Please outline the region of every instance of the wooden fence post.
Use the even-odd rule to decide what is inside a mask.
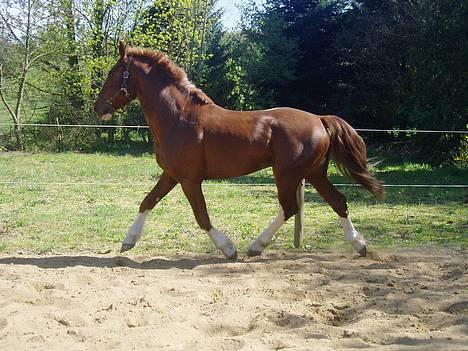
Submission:
[[[294,243],[294,246],[297,248],[301,246],[303,233],[303,229],[304,207],[304,202],[305,184],[305,180],[302,180],[299,185],[297,189],[296,194],[299,210],[295,217]]]

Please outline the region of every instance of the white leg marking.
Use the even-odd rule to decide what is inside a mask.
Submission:
[[[366,243],[362,235],[357,231],[355,229],[353,225],[349,216],[344,218],[340,216],[340,221],[344,231],[345,240],[350,242],[350,243],[357,252],[360,252],[366,245]]]
[[[285,222],[284,212],[282,207],[278,215],[262,233],[257,239],[253,241],[249,248],[249,253],[255,253],[260,254],[271,242],[274,235]]]
[[[128,233],[126,237],[123,242],[123,244],[134,245],[135,245],[137,241],[141,238],[146,219],[149,213],[149,210],[147,210],[142,213],[139,213],[134,222],[129,229]]]
[[[237,251],[235,245],[230,238],[220,231],[213,227],[208,231],[208,234],[214,243],[217,248],[221,250],[226,258],[235,258],[237,254]]]

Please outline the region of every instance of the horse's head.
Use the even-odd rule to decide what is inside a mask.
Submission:
[[[111,120],[113,112],[129,104],[132,100],[136,98],[135,87],[135,83],[131,76],[132,66],[132,56],[127,56],[125,44],[121,41],[119,44],[119,50],[120,56],[119,60],[110,71],[106,80],[99,94],[94,106],[95,110],[100,118],[103,120]]]

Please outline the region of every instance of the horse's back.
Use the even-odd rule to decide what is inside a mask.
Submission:
[[[275,129],[281,129],[297,137],[309,138],[312,134],[323,135],[326,131],[320,119],[320,116],[298,109],[286,107],[280,107],[263,110],[243,111],[238,111],[228,110],[214,105],[210,111],[203,116],[205,129],[212,130],[219,133],[236,135],[250,139],[258,137],[259,141],[268,141],[271,132]]]
[[[205,150],[207,177],[212,178],[235,176],[249,173],[274,163],[288,167],[303,164],[308,166],[316,164],[316,159],[325,157],[328,151],[329,143],[329,136],[321,121],[319,116],[300,110],[292,108],[275,108],[266,110],[244,111],[233,111],[213,106],[200,120],[203,126],[204,134],[203,141]]]

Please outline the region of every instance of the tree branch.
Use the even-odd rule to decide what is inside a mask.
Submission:
[[[89,18],[85,12],[80,10],[80,9],[76,7],[75,10],[78,14],[82,16],[88,24],[91,30],[94,30],[93,21]]]
[[[5,24],[8,29],[16,41],[17,41],[21,44],[24,45],[24,44],[21,40],[16,34],[8,21],[0,11],[0,16],[2,20]]]
[[[45,52],[40,54],[39,54],[32,58],[30,58],[28,68],[33,66],[37,60],[38,61],[41,58],[47,55],[49,53]]]
[[[41,88],[34,84],[26,81],[26,85],[35,89],[43,93],[50,94],[56,96],[61,96],[62,94],[57,93]]]

